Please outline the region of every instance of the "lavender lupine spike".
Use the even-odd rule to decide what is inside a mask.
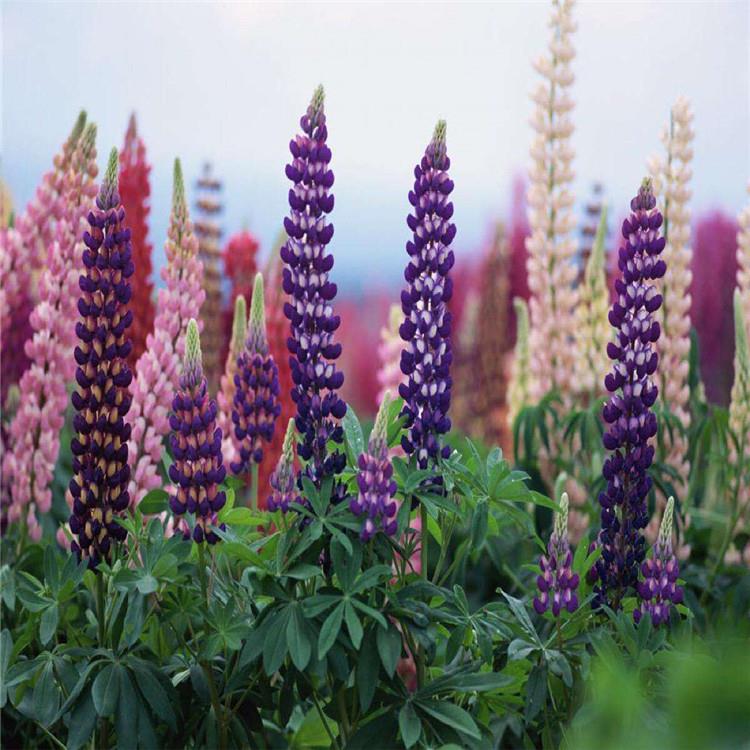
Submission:
[[[280,413],[278,367],[269,352],[266,332],[264,304],[263,278],[261,273],[256,273],[245,346],[238,358],[235,376],[235,390],[232,414],[233,428],[239,451],[239,459],[231,464],[231,472],[238,475],[249,471],[253,462],[259,464],[263,457],[263,441],[271,443],[276,421]]]
[[[383,397],[369,441],[367,451],[358,457],[358,471],[357,480],[359,491],[357,497],[350,500],[350,508],[356,516],[366,516],[359,536],[363,542],[367,542],[379,531],[391,536],[396,533],[397,525],[396,517],[397,507],[394,497],[397,487],[393,478],[393,468],[388,454],[387,433],[387,418],[391,400],[390,393],[386,392]]]
[[[283,310],[290,323],[290,336],[287,341],[293,384],[291,396],[297,407],[296,425],[301,438],[298,448],[299,457],[307,462],[304,472],[318,487],[324,478],[337,475],[344,469],[346,458],[340,450],[328,451],[328,443],[343,444],[343,429],[339,422],[346,414],[346,404],[337,394],[344,381],[343,373],[337,370],[335,363],[341,353],[341,345],[333,342],[333,335],[340,325],[340,318],[334,314],[332,304],[338,287],[328,278],[335,260],[325,251],[333,235],[333,225],[325,219],[334,207],[334,196],[329,192],[335,178],[329,166],[331,152],[326,143],[327,135],[323,88],[318,86],[306,113],[300,120],[302,132],[289,143],[293,161],[286,166],[286,175],[294,184],[289,193],[290,215],[283,221],[288,237],[280,252],[285,265],[283,272],[283,289],[290,297]],[[338,482],[333,491],[333,502],[343,500],[345,487]]]
[[[652,556],[641,564],[642,579],[638,585],[639,605],[634,611],[634,620],[639,623],[644,613],[649,613],[655,627],[669,621],[672,606],[683,602],[683,589],[676,585],[679,574],[679,565],[673,550],[672,542],[674,498],[669,497],[660,526],[658,538],[653,548]]]
[[[296,482],[294,472],[295,419],[289,419],[282,447],[282,452],[277,465],[269,479],[272,490],[267,502],[268,509],[272,512],[279,510],[286,514],[292,504],[302,502],[296,490]]]
[[[553,616],[558,618],[564,607],[570,614],[578,608],[577,590],[580,576],[572,571],[572,556],[568,536],[568,518],[569,500],[567,492],[561,494],[560,509],[555,516],[553,530],[547,546],[547,554],[540,557],[541,574],[536,578],[540,594],[532,601],[537,614],[543,614],[551,607]]]
[[[408,434],[402,438],[402,446],[408,454],[415,455],[420,469],[425,469],[441,455],[446,459],[450,454],[450,448],[441,446],[440,437],[451,429],[448,415],[451,396],[451,314],[447,309],[453,286],[449,273],[454,263],[454,252],[449,248],[456,234],[455,226],[450,220],[453,214],[453,204],[447,199],[453,189],[453,183],[448,176],[450,160],[446,152],[446,124],[441,119],[436,126],[433,138],[420,162],[415,168],[414,190],[409,193],[409,200],[415,211],[406,218],[414,239],[406,243],[406,249],[410,259],[404,274],[408,287],[400,293],[404,318],[399,332],[405,344],[401,357],[401,368],[407,380],[399,386],[399,393],[403,398]]]
[[[76,413],[73,420],[75,435],[72,439],[73,475],[69,487],[72,498],[72,513],[68,522],[74,536],[70,549],[80,559],[87,559],[90,568],[94,568],[103,560],[109,559],[112,541],[124,541],[127,532],[115,519],[128,508],[130,469],[128,462],[128,443],[131,428],[124,420],[132,402],[128,388],[133,377],[126,361],[132,346],[126,334],[134,316],[127,306],[131,297],[130,278],[134,271],[129,229],[124,226],[125,213],[117,190],[118,152],[113,148],[94,208],[88,214],[90,229],[82,234],[86,248],[81,255],[85,270],[78,280],[81,293],[77,306],[81,317],[75,328],[79,342],[75,349],[77,390],[71,396]]]
[[[174,460],[169,469],[169,477],[177,488],[170,498],[170,507],[177,517],[189,512],[195,515],[195,525],[191,536],[195,542],[214,544],[220,539],[210,527],[218,525],[217,515],[226,503],[226,495],[218,488],[225,477],[221,446],[222,436],[221,429],[216,426],[217,404],[208,396],[206,379],[203,370],[199,331],[195,319],[190,319],[187,327],[183,365],[178,388],[172,404],[170,444]]]
[[[622,233],[625,242],[619,251],[618,266],[622,276],[615,281],[617,297],[609,313],[609,320],[616,332],[615,339],[607,345],[607,354],[614,361],[613,370],[605,377],[605,388],[612,394],[603,409],[604,420],[609,426],[603,437],[604,447],[613,453],[604,463],[603,474],[608,486],[599,496],[601,508],[601,529],[598,540],[602,553],[596,564],[598,583],[595,591],[597,604],[607,603],[614,609],[619,608],[623,598],[635,589],[638,581],[638,569],[645,556],[645,541],[641,531],[647,524],[647,496],[652,486],[648,470],[654,457],[654,447],[648,442],[657,432],[657,420],[651,409],[657,397],[658,389],[652,378],[657,369],[658,355],[653,346],[659,337],[660,327],[654,316],[663,300],[652,282],[664,276],[667,264],[659,257],[666,243],[660,233],[663,215],[657,210],[650,179],[646,179],[631,204],[631,215],[623,222]]]

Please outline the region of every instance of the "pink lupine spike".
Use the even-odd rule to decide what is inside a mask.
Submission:
[[[172,397],[178,384],[188,322],[192,318],[198,320],[205,293],[202,288],[203,267],[198,257],[198,241],[194,234],[185,197],[184,184],[180,162],[176,159],[174,169],[174,186],[172,211],[165,249],[167,262],[161,273],[166,286],[159,291],[154,330],[147,338],[147,348],[136,364],[132,387],[133,401],[127,419],[132,428],[129,453],[132,476],[129,488],[131,503],[137,504],[148,491],[162,485],[159,470],[162,454],[164,437],[169,433],[169,413]]]
[[[39,280],[39,300],[29,317],[35,334],[26,344],[26,353],[32,363],[22,377],[19,386],[22,401],[9,429],[9,451],[3,458],[3,469],[10,493],[9,520],[14,521],[25,517],[31,538],[39,535],[38,514],[49,512],[52,500],[50,485],[59,451],[60,439],[68,397],[66,386],[73,376],[75,361],[71,356],[76,333],[70,321],[75,318],[80,261],[83,248],[82,237],[86,219],[97,191],[95,179],[97,173],[95,143],[96,127],[91,123],[85,129],[70,157],[61,190],[64,201],[55,229],[54,240],[49,247],[46,264]]]
[[[217,397],[219,411],[217,422],[222,431],[223,439],[222,450],[225,462],[230,465],[239,459],[239,445],[232,423],[232,414],[233,402],[236,390],[234,379],[238,369],[238,358],[244,347],[247,328],[247,308],[244,295],[240,294],[235,301],[232,333],[224,373],[221,378],[220,387]]]

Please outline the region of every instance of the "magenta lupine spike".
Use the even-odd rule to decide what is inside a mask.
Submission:
[[[179,383],[180,361],[184,351],[187,323],[192,318],[198,318],[205,294],[202,288],[202,265],[198,257],[198,242],[193,232],[186,200],[181,166],[178,158],[174,166],[174,181],[172,211],[165,249],[166,263],[160,274],[166,285],[159,292],[153,333],[147,337],[147,348],[136,364],[132,388],[133,400],[127,420],[132,427],[129,455],[132,474],[129,490],[131,503],[138,503],[148,491],[161,486],[160,467],[164,440],[169,432],[169,412],[174,393]]]
[[[644,613],[649,613],[654,626],[658,626],[669,621],[672,606],[683,602],[683,589],[676,584],[679,574],[679,565],[673,550],[672,541],[674,498],[669,497],[662,519],[658,538],[652,550],[652,556],[644,561],[641,566],[642,579],[638,584],[639,605],[633,612],[635,621],[639,623]]]
[[[219,527],[217,515],[226,503],[226,495],[219,487],[226,475],[221,452],[222,432],[216,425],[217,405],[208,395],[206,379],[203,372],[198,325],[192,318],[187,326],[183,369],[172,404],[170,444],[174,460],[169,469],[169,477],[177,488],[170,498],[170,508],[177,517],[189,512],[195,516],[195,524],[192,535],[194,542],[214,544],[220,539],[210,527]]]
[[[131,296],[130,278],[134,272],[130,234],[124,223],[125,213],[117,189],[118,152],[112,149],[108,166],[95,206],[88,214],[90,229],[82,234],[86,247],[82,255],[84,272],[79,279],[81,294],[77,304],[81,320],[75,325],[79,342],[75,349],[77,391],[73,392],[72,401],[76,414],[73,421],[74,435],[71,441],[73,460],[73,475],[69,487],[73,500],[70,530],[75,536],[70,550],[94,568],[103,560],[108,559],[112,542],[125,540],[126,531],[116,520],[129,506],[127,487],[130,476],[127,443],[131,429],[124,419],[132,399],[128,390],[132,377],[127,361],[132,345],[126,333],[134,318],[128,306]]]
[[[569,501],[567,493],[562,493],[559,512],[555,515],[554,526],[547,547],[547,554],[540,557],[541,574],[537,578],[539,594],[533,601],[534,608],[539,615],[543,614],[551,607],[553,616],[558,618],[564,608],[571,614],[578,608],[577,590],[580,576],[572,571],[572,555],[568,538],[568,511]]]
[[[660,255],[666,243],[660,232],[663,215],[657,210],[650,180],[646,179],[631,204],[631,213],[622,226],[623,245],[619,251],[618,265],[621,275],[615,282],[617,297],[609,313],[609,320],[616,332],[615,339],[607,345],[608,356],[614,361],[612,371],[605,377],[605,386],[611,395],[603,410],[603,418],[609,426],[603,437],[604,448],[612,452],[602,467],[607,488],[598,496],[601,507],[601,530],[597,540],[603,552],[596,564],[598,581],[595,604],[606,604],[617,610],[624,597],[634,590],[638,581],[638,568],[645,555],[645,541],[641,531],[647,526],[647,497],[653,483],[647,471],[653,461],[654,447],[648,441],[657,433],[657,420],[651,409],[659,392],[654,379],[659,357],[653,346],[660,336],[660,327],[654,316],[663,301],[653,282],[664,275],[666,266]]]
[[[441,120],[437,125],[432,139],[415,171],[414,190],[408,194],[414,212],[406,218],[414,238],[405,245],[410,260],[404,272],[407,288],[400,293],[404,319],[399,331],[404,345],[401,357],[401,369],[406,378],[398,390],[404,400],[407,434],[402,439],[402,446],[408,455],[414,454],[420,469],[425,469],[440,456],[447,458],[450,454],[450,447],[441,445],[441,436],[449,431],[451,424],[448,415],[451,396],[451,314],[446,307],[452,296],[453,284],[449,273],[454,263],[454,254],[450,247],[456,233],[455,224],[451,222],[453,204],[448,200],[454,185],[448,174],[450,160],[446,152],[446,123]]]
[[[64,205],[55,226],[55,239],[50,245],[47,261],[39,280],[39,300],[30,317],[34,335],[25,348],[31,364],[22,377],[19,385],[21,403],[10,427],[9,449],[4,456],[3,469],[12,499],[7,516],[11,522],[25,517],[30,536],[36,540],[42,535],[36,514],[48,512],[52,503],[51,482],[58,455],[68,396],[65,385],[73,379],[76,364],[71,356],[75,343],[75,332],[71,320],[75,319],[78,293],[78,276],[83,248],[81,237],[86,226],[85,218],[92,207],[97,190],[94,180],[97,174],[95,145],[96,127],[91,123],[77,141],[63,185]]]
[[[235,390],[232,417],[234,431],[239,451],[239,459],[231,464],[231,472],[238,475],[249,471],[253,462],[259,464],[263,457],[263,441],[268,443],[272,440],[276,421],[280,413],[278,368],[269,351],[266,333],[263,284],[262,274],[257,272],[252,296],[250,316],[245,346],[238,359],[235,377]]]
[[[300,503],[301,499],[297,491],[294,467],[295,423],[294,419],[289,419],[283,443],[281,456],[275,469],[269,479],[272,490],[267,502],[268,511],[274,512],[280,510],[285,514],[294,503]]]
[[[358,456],[358,495],[350,500],[350,508],[356,516],[365,516],[360,534],[361,541],[367,542],[379,531],[391,536],[395,534],[397,529],[396,514],[398,507],[394,497],[397,487],[393,478],[393,468],[388,454],[387,435],[387,417],[391,401],[390,395],[387,391],[383,397],[368,444],[368,451]]]

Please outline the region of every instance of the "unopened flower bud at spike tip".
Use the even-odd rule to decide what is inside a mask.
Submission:
[[[67,143],[72,146],[78,141],[84,130],[86,123],[87,115],[85,110],[81,110],[72,129]]]
[[[233,323],[232,329],[231,348],[236,357],[242,349],[247,332],[247,311],[245,298],[241,293],[235,300]]]
[[[257,352],[261,354],[266,354],[268,350],[265,315],[264,285],[262,273],[258,272],[255,277],[251,302],[250,315],[248,327],[248,348],[253,352]]]
[[[195,386],[201,381],[203,376],[202,365],[202,358],[199,329],[195,319],[191,318],[187,327],[185,343],[185,351],[182,376],[181,381],[183,388],[190,388]]]
[[[99,208],[105,211],[118,205],[120,201],[118,191],[118,181],[119,161],[118,150],[114,146],[111,151],[104,176],[101,185],[99,194],[97,198],[97,204]]]
[[[184,182],[180,159],[175,157],[173,172],[173,211],[177,214],[183,214],[186,206],[185,195]]]
[[[660,526],[658,539],[659,543],[663,549],[671,548],[672,533],[673,527],[674,501],[674,497],[670,496],[664,511]]]
[[[739,288],[735,288],[733,298],[735,337],[735,347],[737,359],[740,366],[744,371],[750,373],[750,346],[748,342],[748,323],[745,319],[742,301],[742,296]]]
[[[569,502],[569,497],[567,492],[563,492],[561,496],[560,505],[560,509],[555,517],[554,526],[554,533],[558,538],[567,537]]]
[[[325,93],[323,85],[319,84],[316,88],[312,97],[310,107],[311,109],[311,113],[316,114],[323,109],[325,102]]]

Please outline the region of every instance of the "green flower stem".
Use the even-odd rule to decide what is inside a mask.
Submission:
[[[251,508],[254,513],[258,508],[258,481],[259,467],[257,463],[253,462],[251,469],[251,474],[250,497]]]
[[[97,620],[97,638],[99,647],[103,650],[106,646],[106,607],[104,574],[100,571],[96,571],[96,598]],[[109,722],[107,718],[101,718],[99,721],[99,750],[106,750],[109,745]]]
[[[428,564],[428,539],[429,535],[427,525],[427,512],[424,504],[420,504],[421,531],[420,548],[421,571],[421,575],[424,580],[428,580],[427,570]]]

